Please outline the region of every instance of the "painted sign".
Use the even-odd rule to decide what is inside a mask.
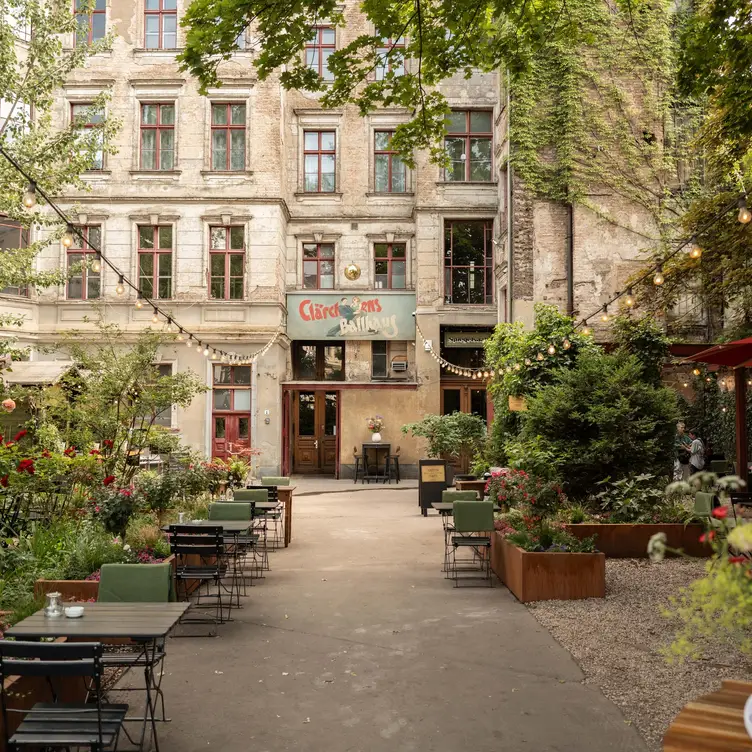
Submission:
[[[287,336],[293,340],[357,339],[372,340],[414,340],[416,332],[414,315],[416,302],[415,295],[410,293],[372,293],[364,292],[357,295],[344,295],[335,293],[319,294],[312,291],[287,294],[288,317],[287,322]]]
[[[492,331],[458,331],[460,332],[444,331],[444,348],[482,348],[485,342],[491,335]]]

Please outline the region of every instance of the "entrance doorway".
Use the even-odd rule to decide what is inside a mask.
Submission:
[[[292,416],[292,426],[293,472],[303,474],[335,474],[337,469],[339,410],[339,393],[335,391],[313,390],[293,392]]]
[[[225,459],[249,449],[251,445],[251,366],[237,366],[213,365],[212,411],[212,458]]]
[[[480,387],[476,384],[452,384],[441,387],[441,406],[442,414],[447,415],[457,411],[476,415],[487,421],[488,412],[487,405],[487,395],[485,387]]]

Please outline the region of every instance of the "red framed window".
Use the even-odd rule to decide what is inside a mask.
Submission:
[[[68,279],[67,288],[67,299],[72,300],[87,300],[98,299],[101,295],[101,272],[96,272],[90,268],[90,264],[95,259],[96,253],[91,246],[101,250],[101,225],[84,225],[76,228],[85,238],[86,242],[77,235],[73,233],[73,242],[66,252],[68,270],[78,267]]]
[[[333,81],[334,77],[329,70],[327,61],[336,48],[336,37],[335,28],[331,26],[317,26],[313,28],[313,35],[306,43],[305,47],[306,63],[307,67],[315,71],[322,80],[327,81]]]
[[[303,243],[303,289],[334,289],[334,244],[320,243]]]
[[[375,243],[374,248],[375,267],[374,284],[376,289],[406,289],[406,245],[399,243]]]
[[[304,191],[309,192],[334,192],[336,184],[336,133],[332,131],[304,131]]]
[[[210,228],[209,292],[211,299],[240,300],[244,298],[244,267],[245,253],[244,226],[216,226]]]
[[[93,9],[89,10],[90,4],[89,0],[75,0],[74,5],[74,9],[78,26],[76,33],[76,45],[89,45],[103,38],[106,33],[106,0],[95,0]]]
[[[145,0],[145,49],[177,49],[177,11],[176,0]]]
[[[445,228],[444,271],[445,275],[445,302],[449,304],[493,304],[493,245],[492,240],[493,224],[492,220],[462,220],[460,221],[446,221]]]
[[[139,225],[138,230],[138,255],[139,277],[139,291],[143,297],[162,299],[168,299],[172,297],[172,268],[173,240],[173,225]]]
[[[396,75],[404,75],[404,59],[405,37],[400,37],[396,39],[388,38],[382,40],[382,45],[376,49],[379,60],[375,69],[375,76],[376,80],[383,80],[388,72],[392,72]]]
[[[236,454],[250,447],[251,419],[251,366],[237,366],[215,365],[213,369],[212,408],[212,457],[225,457]]]
[[[376,192],[393,193],[401,193],[406,191],[406,168],[398,153],[392,149],[391,143],[394,131],[375,131],[374,136],[374,187]]]
[[[212,169],[218,171],[241,171],[245,169],[246,133],[246,104],[225,103],[211,104],[211,141]]]
[[[175,103],[141,103],[140,143],[140,165],[142,170],[174,170],[175,158]]]
[[[453,182],[482,181],[491,181],[492,139],[492,110],[472,110],[470,111],[452,111],[448,117],[446,123],[445,148],[451,164],[445,172],[445,180]]]
[[[0,253],[4,250],[12,250],[29,247],[29,230],[25,228],[18,222],[0,214]],[[5,294],[29,297],[29,288],[25,285],[9,285],[0,289],[0,293]]]
[[[102,170],[104,167],[104,157],[103,142],[104,134],[102,130],[102,124],[104,120],[104,112],[100,110],[92,110],[92,103],[71,103],[71,120],[74,124],[77,130],[81,131],[82,135],[87,135],[94,132],[97,147],[93,161],[89,169],[92,170]]]

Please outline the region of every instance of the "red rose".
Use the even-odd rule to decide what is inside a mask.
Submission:
[[[718,519],[725,519],[728,514],[728,507],[717,507],[712,510],[712,516]]]
[[[95,506],[94,508],[96,513],[98,513],[100,512],[100,508],[99,506]]]
[[[52,456],[49,450],[45,449],[42,453],[42,456],[46,458],[50,458]]]
[[[728,559],[729,563],[738,564],[743,563],[749,561],[746,556],[730,556]]]
[[[108,439],[109,440],[105,440],[102,442],[104,447],[111,448],[113,447],[113,441]]]
[[[1,477],[0,478],[0,483],[3,487],[7,487],[8,486],[9,478],[8,474],[6,474]]]
[[[22,429],[13,437],[13,441],[16,442],[20,440],[22,438],[27,434],[27,430],[23,429]]]
[[[76,452],[75,448],[73,447],[69,447],[63,451],[64,455],[68,456],[70,457],[75,456]]]
[[[99,455],[101,454],[99,450],[95,449],[91,449],[89,453],[91,455]]]
[[[104,486],[108,486],[113,483],[116,479],[117,478],[113,475],[109,475],[103,480],[103,484]]]
[[[712,541],[715,537],[715,532],[713,531],[709,531],[709,532],[705,534],[705,533],[700,536],[699,541],[702,542],[708,542]]]

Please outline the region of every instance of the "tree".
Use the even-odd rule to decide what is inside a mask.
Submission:
[[[108,96],[105,92],[94,98],[89,108],[65,128],[53,114],[54,97],[73,71],[84,67],[89,57],[111,47],[112,35],[90,44],[82,43],[72,47],[65,47],[75,38],[79,25],[71,3],[42,0],[3,0],[0,4],[0,99],[4,104],[0,127],[0,146],[34,177],[40,187],[50,195],[60,195],[71,189],[88,190],[87,185],[80,175],[94,164],[98,152],[113,153],[111,140],[119,125],[117,120],[103,116]],[[4,250],[0,255],[0,289],[10,285],[48,286],[59,283],[64,277],[63,271],[39,272],[34,269],[34,259],[43,248],[60,238],[65,229],[58,218],[40,204],[34,210],[26,210],[21,203],[28,182],[4,157],[0,156],[0,213],[28,228],[34,225],[49,228],[43,237],[24,248]],[[81,127],[96,115],[100,121],[92,128]],[[92,1],[77,13],[82,18],[94,5]]]

